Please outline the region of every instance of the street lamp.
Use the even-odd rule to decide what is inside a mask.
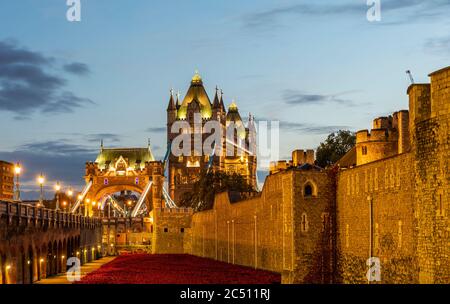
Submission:
[[[67,196],[69,197],[69,213],[72,207],[72,201],[73,191],[71,187],[70,187],[67,192]]]
[[[79,202],[78,207],[78,214],[80,214],[81,216],[82,212],[81,214],[81,209],[83,204],[83,200],[82,202],[83,196],[80,194],[78,194],[77,197],[77,202]],[[75,210],[74,211],[75,213]]]
[[[16,163],[14,170],[15,171],[16,179],[16,187],[15,196],[15,200],[20,201],[20,188],[19,177],[21,172],[21,168],[20,163]]]
[[[58,211],[60,209],[59,206],[59,191],[61,190],[61,186],[59,182],[57,182],[54,188],[55,188],[56,194],[56,208],[54,208]]]
[[[38,183],[40,186],[40,196],[38,206],[39,207],[43,206],[44,202],[44,198],[43,187],[45,180],[45,178],[42,173],[41,173],[38,178]]]
[[[63,209],[66,210],[67,204],[67,202],[65,201],[63,201]]]
[[[84,216],[87,216],[88,206],[90,203],[90,199],[88,198],[85,199],[84,210]]]

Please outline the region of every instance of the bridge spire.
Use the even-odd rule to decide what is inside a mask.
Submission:
[[[102,153],[104,148],[103,142],[103,139],[101,139],[101,146],[100,149]]]

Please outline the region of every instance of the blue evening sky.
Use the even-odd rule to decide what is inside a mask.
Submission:
[[[150,136],[155,156],[164,156],[166,111],[170,87],[184,95],[195,70],[199,70],[211,99],[216,85],[223,89],[226,105],[234,98],[243,117],[250,112],[260,119],[279,119],[282,127],[280,156],[286,159],[295,148],[315,148],[331,131],[343,128],[354,130],[370,128],[372,118],[408,108],[406,89],[409,84],[405,71],[411,70],[416,82],[426,82],[428,73],[450,64],[450,0],[381,0],[381,22],[368,22],[366,0],[319,1],[265,0],[189,0],[167,1],[139,0],[81,0],[81,22],[70,23],[66,19],[66,0],[1,0],[0,8],[0,159],[24,162],[24,183],[27,190],[33,190],[37,173],[43,170],[51,183],[59,179],[66,185],[80,186],[85,162],[94,159],[102,137],[106,146],[145,146]],[[20,74],[9,67],[27,65],[36,68]]]

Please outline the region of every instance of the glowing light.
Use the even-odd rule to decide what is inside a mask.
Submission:
[[[42,257],[40,260],[41,263],[45,261],[44,260]]]
[[[18,175],[21,173],[21,167],[19,163],[18,162],[15,166],[14,171],[15,169],[15,174]]]
[[[61,258],[64,259],[65,257],[63,254]]]
[[[79,199],[77,200],[81,200],[83,198],[81,194],[80,195],[79,194],[77,198]]]
[[[96,202],[94,201],[92,201],[92,206],[95,206],[96,204]]]
[[[87,198],[85,201],[86,203],[90,203],[90,199]]]
[[[61,190],[61,186],[59,182],[58,181],[54,187],[57,192],[59,192]]]
[[[38,178],[37,180],[40,185],[43,185],[45,181],[45,177],[41,174]]]
[[[194,162],[190,161],[188,161],[186,166],[191,168],[191,167],[193,168],[200,167],[200,164],[198,160]]]
[[[30,265],[31,261],[29,260],[28,259],[27,264]]]
[[[65,200],[63,203],[63,206],[66,206],[67,204],[67,202]]]
[[[80,253],[78,250],[76,253],[77,257]]]
[[[6,266],[6,270],[8,270],[12,268],[10,267],[12,266],[8,265]]]
[[[114,244],[110,244],[111,247],[114,247]]]
[[[73,193],[73,191],[71,188],[67,191],[67,195],[70,197],[72,197]]]
[[[133,201],[128,200],[130,201],[127,202],[128,206],[131,206],[132,202]]]

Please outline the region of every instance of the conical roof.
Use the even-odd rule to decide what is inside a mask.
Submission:
[[[176,107],[175,102],[173,96],[173,91],[171,90],[170,98],[168,106],[167,111],[174,110],[176,110]]]
[[[234,123],[234,125],[237,129],[238,133],[238,136],[243,139],[246,137],[246,133],[244,124],[243,123],[236,104],[233,100],[231,104],[229,107],[228,114],[227,112],[226,118],[227,126],[231,125],[231,123]]]
[[[213,109],[219,109],[220,107],[220,103],[218,95],[218,88],[216,87],[215,97],[214,98],[213,105]]]
[[[194,100],[196,100],[199,102],[202,116],[202,118],[210,118],[212,115],[212,106],[209,98],[203,85],[202,79],[197,72],[192,79],[190,87],[187,92],[185,97],[178,111],[178,118],[182,119],[186,119],[188,105]]]

